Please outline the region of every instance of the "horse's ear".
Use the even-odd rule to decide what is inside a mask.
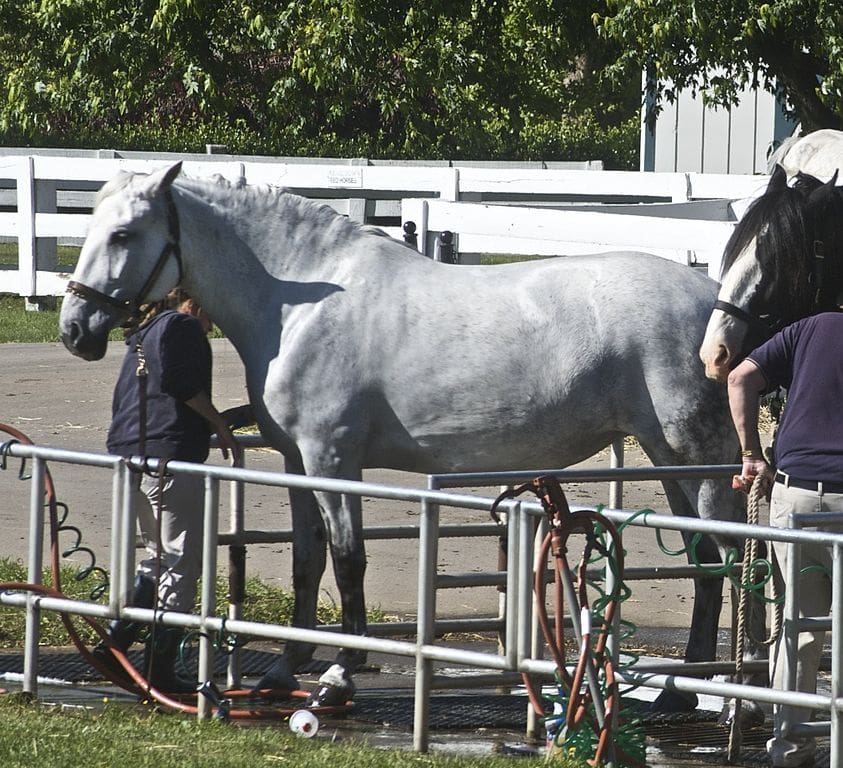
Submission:
[[[167,168],[160,169],[149,174],[144,183],[145,192],[149,197],[153,197],[170,189],[174,181],[181,172],[182,166],[182,162],[180,161]]]
[[[829,180],[826,184],[827,187],[835,187],[837,183],[838,173],[839,175],[839,169],[835,169],[833,176]]]
[[[770,181],[768,185],[768,190],[777,189],[787,186],[787,173],[783,167],[777,163],[773,169]]]

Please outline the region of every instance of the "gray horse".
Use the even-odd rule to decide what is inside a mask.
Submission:
[[[397,241],[377,235],[326,208],[274,188],[233,188],[226,183],[180,178],[180,164],[151,174],[121,174],[102,189],[60,319],[61,336],[70,352],[90,361],[103,357],[108,332],[144,302],[157,300],[179,282],[207,308],[245,363],[249,395],[263,436],[284,455],[288,472],[358,480],[366,467],[386,467],[423,473],[536,469],[565,466],[588,458],[618,437],[634,435],[655,465],[734,463],[739,452],[723,387],[707,381],[695,356],[718,289],[716,283],[690,268],[642,253],[615,253],[489,266],[460,266],[433,262]],[[363,522],[360,497],[293,491],[295,626],[314,627],[318,586],[326,564],[326,540],[330,545],[346,633],[365,633]],[[663,484],[674,514],[729,520],[742,519],[742,504],[724,480],[682,480]],[[698,579],[687,658],[693,661],[713,660],[723,585],[716,579]],[[353,691],[351,675],[365,657],[359,651],[342,648],[311,699],[312,706],[347,700]],[[313,645],[290,642],[257,687],[295,687],[295,670],[313,654]],[[718,545],[704,538],[696,554],[705,563],[720,560]]]

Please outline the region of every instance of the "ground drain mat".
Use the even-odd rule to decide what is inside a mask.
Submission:
[[[645,731],[649,741],[664,757],[690,759],[701,762],[722,765],[727,764],[728,747],[730,734],[728,729],[715,724],[716,714],[712,713],[713,717],[707,722],[699,720],[681,720],[682,716],[661,716],[657,719],[647,719],[644,723]],[[744,766],[770,766],[770,761],[766,751],[766,742],[771,736],[771,726],[768,722],[764,727],[748,729],[742,733],[740,755],[737,764]],[[830,751],[826,743],[818,743],[814,766],[818,768],[828,768]]]
[[[94,682],[103,679],[76,651],[42,651],[39,655],[38,673],[41,677],[73,683]],[[260,677],[277,657],[274,653],[249,649],[241,649],[241,674],[246,677]],[[24,659],[22,652],[0,652],[0,675],[9,674],[23,674]],[[299,671],[303,673],[318,673],[329,667],[329,662],[314,660],[311,664]],[[226,655],[217,653],[215,657],[215,675],[225,675],[228,659]],[[130,650],[128,654],[129,659],[137,668],[143,664],[143,650]]]
[[[462,695],[435,695],[431,697],[429,708],[429,727],[433,730],[459,731],[482,728],[508,730],[525,730],[527,721],[527,698],[519,696],[466,694]],[[414,699],[409,696],[396,696],[391,693],[385,696],[356,698],[350,716],[356,720],[368,721],[386,726],[412,729],[414,716]]]

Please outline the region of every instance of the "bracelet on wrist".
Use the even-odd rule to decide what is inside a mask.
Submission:
[[[741,450],[741,457],[745,459],[757,459],[759,460],[763,458],[757,451],[753,450]]]

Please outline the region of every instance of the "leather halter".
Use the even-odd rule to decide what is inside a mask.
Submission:
[[[769,321],[761,317],[754,316],[736,305],[717,299],[713,307],[745,323],[754,331],[765,338],[769,338],[781,327],[782,323],[778,322]]]
[[[750,329],[765,340],[770,338],[788,323],[782,318],[775,318],[770,315],[756,316],[733,304],[718,299],[715,303],[714,307],[733,317],[746,323]],[[826,257],[825,240],[815,239],[813,243],[813,249],[811,257],[811,271],[809,277],[809,283],[814,289],[812,304],[807,314],[812,314],[819,308],[825,283],[826,273],[830,266]]]
[[[122,321],[123,326],[132,324],[151,289],[161,274],[169,258],[174,256],[178,269],[178,279],[177,284],[181,282],[183,275],[183,267],[181,255],[179,218],[171,191],[167,190],[164,195],[167,206],[168,229],[170,238],[163,248],[152,271],[135,298],[123,299],[108,295],[77,281],[71,280],[67,283],[66,292],[84,300],[93,302],[110,311],[115,312]]]

